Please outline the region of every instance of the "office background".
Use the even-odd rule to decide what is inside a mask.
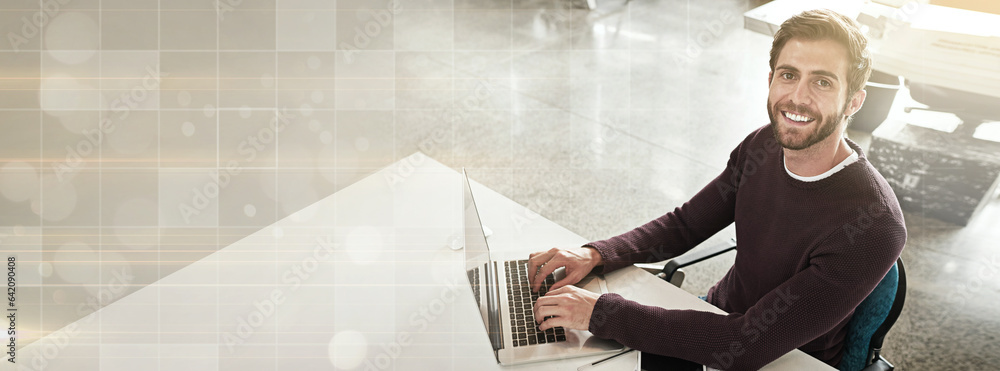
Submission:
[[[353,0],[5,0],[0,7],[0,206],[0,246],[20,256],[19,326],[22,346],[311,204],[381,168],[418,151],[453,168],[468,167],[473,178],[588,239],[600,239],[629,230],[680,205],[722,170],[734,145],[767,121],[765,106],[770,38],[743,29],[742,14],[760,1],[598,1],[598,8],[590,11],[559,0]],[[1000,369],[1000,312],[994,304],[1000,296],[999,203],[995,197],[965,228],[910,212],[905,214],[909,236],[903,258],[907,263],[909,289],[906,308],[887,340],[885,352],[902,370]],[[732,254],[690,269],[685,289],[700,295],[729,268]],[[866,146],[871,136],[850,130],[851,138]],[[719,238],[734,235],[731,226]]]

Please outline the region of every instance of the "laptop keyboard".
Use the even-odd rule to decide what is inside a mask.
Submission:
[[[473,292],[475,298],[477,302],[477,305],[481,306],[482,305],[480,297],[480,288],[479,269],[478,267],[468,271],[469,278]]]
[[[566,341],[566,336],[564,328],[560,327],[551,328],[545,331],[538,331],[533,312],[533,306],[540,295],[544,295],[550,286],[554,284],[554,275],[548,275],[537,293],[532,293],[527,274],[527,259],[518,261],[505,261],[505,272],[508,284],[507,291],[510,313],[510,320],[513,338],[513,343],[515,347]]]

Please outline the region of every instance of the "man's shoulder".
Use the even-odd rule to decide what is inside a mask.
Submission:
[[[771,146],[781,148],[774,136],[769,124],[765,124],[749,133],[742,143],[753,146]]]
[[[743,157],[749,155],[759,162],[781,152],[781,147],[775,138],[769,124],[765,124],[749,133],[739,145],[734,150],[734,154]]]
[[[880,245],[892,240],[896,251],[901,250],[907,234],[904,217],[897,198],[889,184],[874,167],[863,159],[854,164],[858,167],[852,172],[844,175],[851,175],[846,182],[840,182],[840,189],[836,197],[841,205],[851,205],[843,210],[844,224],[837,228],[843,232],[848,242],[852,244],[857,244],[861,241],[868,240],[876,242]]]
[[[851,165],[856,165],[855,171],[845,172],[850,178],[845,187],[857,197],[863,198],[873,209],[877,208],[880,214],[884,214],[900,224],[902,223],[902,212],[896,196],[891,186],[888,182],[868,159],[856,144],[849,142],[861,156],[858,161]]]

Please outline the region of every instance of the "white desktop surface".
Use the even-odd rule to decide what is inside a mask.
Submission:
[[[604,355],[505,367],[497,364],[465,276],[462,250],[454,251],[448,246],[462,226],[462,175],[418,152],[326,198],[156,282],[18,351],[19,365],[46,364],[45,370],[212,370],[481,370],[486,369],[573,370]],[[483,222],[495,232],[489,239],[491,248],[513,258],[554,246],[575,247],[588,241],[476,182],[472,182]],[[607,275],[610,290],[648,305],[722,312],[711,305],[633,266]],[[766,370],[833,369],[796,349],[767,366]],[[268,304],[269,297],[280,294],[274,306]]]

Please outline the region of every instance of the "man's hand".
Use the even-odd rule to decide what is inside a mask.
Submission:
[[[566,276],[549,288],[550,292],[561,287],[577,283],[597,266],[603,264],[602,258],[595,248],[583,247],[570,249],[553,248],[545,252],[530,253],[528,267],[528,274],[532,292],[537,292],[546,277],[561,266],[566,268]]]
[[[580,330],[589,330],[589,323],[594,308],[600,296],[596,293],[573,286],[566,286],[549,292],[544,296],[540,297],[536,302],[534,310],[536,320],[539,324],[539,329],[543,331],[555,327],[561,327]],[[552,318],[544,319],[552,315]]]

